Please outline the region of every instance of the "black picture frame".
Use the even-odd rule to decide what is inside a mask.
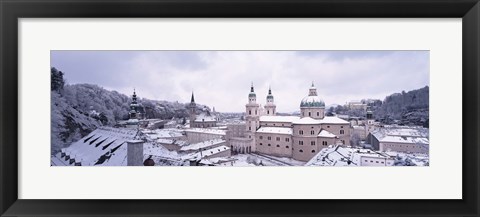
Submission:
[[[129,0],[110,1],[106,0],[0,0],[1,37],[0,110],[0,210],[1,216],[158,216],[340,216],[479,216],[479,210],[479,147],[479,72],[480,6],[477,0],[145,0],[141,1]],[[18,142],[18,22],[19,18],[52,18],[87,17],[91,18],[144,17],[212,17],[216,18],[237,17],[282,18],[307,17],[356,17],[387,18],[391,17],[422,18],[436,18],[451,17],[462,18],[462,68],[462,100],[463,140],[462,180],[463,199],[459,200],[21,200],[17,198],[18,180],[17,168],[18,156],[17,146]]]

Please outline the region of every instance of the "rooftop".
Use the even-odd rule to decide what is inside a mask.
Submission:
[[[281,134],[292,135],[293,133],[293,129],[288,127],[261,127],[255,132],[260,133],[266,133]]]

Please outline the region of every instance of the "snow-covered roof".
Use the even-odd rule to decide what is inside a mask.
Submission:
[[[322,123],[321,120],[317,120],[310,117],[304,117],[300,119],[293,122],[293,124],[318,124]]]
[[[390,136],[388,135],[379,140],[379,142],[385,142],[398,143],[402,143],[419,144],[429,144],[429,140],[426,138],[407,137],[405,136]]]
[[[196,143],[189,145],[181,147],[180,150],[183,151],[195,150],[204,149],[213,146],[221,144],[226,142],[225,140],[221,139],[213,139],[211,140],[204,141],[202,142]]]
[[[212,115],[208,115],[204,113],[202,113],[197,116],[196,117],[195,122],[214,122],[216,121],[216,117]]]
[[[427,128],[418,127],[398,126],[385,126],[387,127],[376,128],[371,134],[379,140],[379,142],[405,143],[418,144],[429,144],[429,134]]]
[[[182,156],[182,159],[185,160],[199,160],[209,156],[223,152],[230,151],[230,148],[224,145],[217,147],[202,151],[189,154]]]
[[[309,166],[357,166],[362,165],[360,161],[362,157],[366,157],[384,159],[388,159],[393,160],[392,156],[383,152],[374,151],[369,149],[339,146],[340,145],[334,145],[323,149],[309,161],[304,165]]]
[[[282,134],[291,135],[293,134],[293,130],[292,128],[284,127],[261,127],[255,132],[260,133],[265,133]]]
[[[161,138],[156,140],[155,139],[156,143],[165,144],[174,144],[180,146],[184,146],[189,144],[185,141],[183,140],[169,139],[165,139]]]
[[[326,130],[321,130],[319,134],[318,133],[318,137],[334,138],[337,136],[333,134]]]
[[[279,122],[292,123],[292,122],[300,119],[300,117],[296,116],[260,116],[260,121],[263,122]]]
[[[322,123],[327,124],[349,124],[351,123],[335,116],[327,116],[325,117],[321,120]]]
[[[224,130],[215,129],[205,128],[188,128],[190,129],[185,129],[185,132],[192,132],[203,133],[219,135],[226,135],[226,131]]]
[[[165,129],[147,130],[142,130],[142,131],[147,137],[148,138],[154,140],[154,139],[163,138],[176,138],[181,137],[183,136],[182,131],[174,128],[168,128],[170,129]]]

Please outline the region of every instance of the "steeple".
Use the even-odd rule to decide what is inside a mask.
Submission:
[[[191,103],[195,103],[193,90],[192,92],[191,99]]]
[[[254,88],[253,83],[252,81],[251,86],[250,92],[248,96],[249,100],[249,103],[256,103],[256,95],[254,91]]]
[[[132,97],[132,101],[130,105],[130,109],[129,113],[130,119],[138,119],[138,108],[137,97],[136,92],[134,87],[134,89]]]
[[[134,90],[132,98],[132,102],[136,102],[135,103],[137,102],[137,97],[136,92],[134,87]]]

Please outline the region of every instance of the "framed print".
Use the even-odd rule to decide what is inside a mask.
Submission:
[[[478,216],[478,99],[479,1],[321,1],[197,1],[47,1],[1,1],[1,105],[0,109],[1,197],[0,209],[3,216],[55,215],[76,216],[112,215],[233,216],[289,215],[293,216],[380,215],[418,216]]]

